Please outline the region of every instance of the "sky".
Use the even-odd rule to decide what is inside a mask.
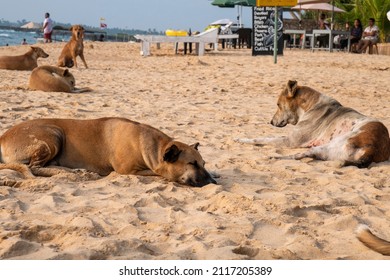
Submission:
[[[211,5],[211,0],[110,0],[108,1],[102,0],[5,0],[0,0],[0,19],[16,22],[23,19],[40,23],[44,21],[44,13],[49,12],[53,21],[75,24],[81,24],[98,27],[100,24],[100,18],[104,18],[108,27],[116,27],[128,29],[139,29],[143,30],[154,29],[158,31],[164,31],[167,29],[190,29],[193,31],[202,31],[207,25],[216,20],[226,18],[236,21],[238,13],[237,8],[221,8]],[[242,7],[242,21],[246,27],[251,27],[251,8]]]

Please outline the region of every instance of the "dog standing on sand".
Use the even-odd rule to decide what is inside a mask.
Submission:
[[[69,29],[72,33],[70,41],[65,45],[62,51],[58,60],[57,66],[62,67],[66,67],[70,68],[74,66],[78,67],[76,57],[79,55],[84,64],[85,68],[88,68],[87,64],[85,60],[83,52],[84,48],[83,42],[84,34],[84,28],[80,25],[74,25]]]
[[[37,67],[38,67],[37,60],[39,58],[47,58],[49,55],[43,51],[43,49],[36,47],[31,46],[30,48],[31,48],[28,52],[22,55],[16,56],[1,56],[0,59],[0,69],[15,70],[32,70]]]
[[[70,73],[68,69],[65,69],[54,66],[48,66],[46,65],[35,68],[32,72],[29,79],[29,89],[34,90],[41,90],[47,92],[61,92],[78,93],[92,91],[90,88],[81,88],[79,89],[75,87],[75,80],[74,76]]]
[[[278,108],[270,123],[277,127],[283,127],[289,124],[296,125],[288,137],[274,138],[240,139],[234,139],[238,142],[254,144],[271,144],[293,148],[304,147],[310,148],[308,151],[285,158],[301,159],[307,157],[324,160],[338,161],[342,166],[353,165],[362,168],[367,167],[373,162],[382,162],[390,159],[390,141],[388,129],[380,121],[365,116],[350,108],[344,107],[337,101],[318,92],[311,88],[304,86],[298,86],[297,81],[289,81],[279,97],[277,104]]]
[[[162,132],[148,125],[121,118],[102,118],[90,120],[62,119],[37,119],[23,122],[11,128],[0,137],[0,169],[13,169],[23,173],[27,177],[33,177],[32,173],[36,175],[44,175],[53,170],[52,168],[43,168],[47,165],[54,165],[72,168],[82,168],[103,175],[107,175],[113,171],[122,174],[147,175],[159,175],[171,181],[196,187],[201,187],[208,184],[216,182],[204,167],[205,163],[197,149],[199,144],[189,145],[174,140]]]

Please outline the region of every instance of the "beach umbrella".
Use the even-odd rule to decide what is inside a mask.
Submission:
[[[304,10],[321,11],[331,11],[331,29],[333,29],[334,15],[335,11],[340,13],[345,12],[345,11],[334,6],[335,5],[332,5],[327,3],[331,1],[326,1],[314,3],[304,3],[303,4],[304,0],[300,0],[297,5],[290,9],[300,10]],[[332,4],[333,4],[334,1],[332,0]]]
[[[217,6],[223,8],[234,8],[235,6],[234,2],[232,1],[234,0],[214,0],[211,4],[215,6]]]
[[[217,6],[223,8],[234,8],[236,5],[238,8],[238,16],[239,26],[241,26],[242,12],[242,7],[245,6],[255,6],[256,4],[256,0],[213,0],[211,3],[212,5]]]
[[[247,6],[256,6],[256,0],[234,0],[232,1],[236,4],[234,5]]]
[[[244,6],[255,6],[256,4],[256,0],[213,0],[211,4],[220,7],[229,7],[229,8],[233,7],[237,5]]]
[[[313,4],[303,4],[297,5],[291,8],[293,10],[301,10],[320,11],[330,11],[337,12],[341,13],[346,11],[334,6],[327,3],[315,3]]]
[[[220,19],[215,21],[211,23],[209,24],[211,25],[226,25],[232,23],[232,20],[228,19]]]

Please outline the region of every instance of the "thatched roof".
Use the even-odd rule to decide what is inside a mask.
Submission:
[[[42,28],[42,24],[37,23],[33,22],[30,22],[22,26],[21,27],[21,28],[32,29],[38,29]]]

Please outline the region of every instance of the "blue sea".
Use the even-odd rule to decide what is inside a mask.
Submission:
[[[38,37],[42,37],[42,34],[37,34],[36,32],[26,31],[28,32],[22,31],[6,30],[0,29],[0,46],[11,45],[20,45],[24,38],[25,38],[28,44],[35,44],[37,40]]]

